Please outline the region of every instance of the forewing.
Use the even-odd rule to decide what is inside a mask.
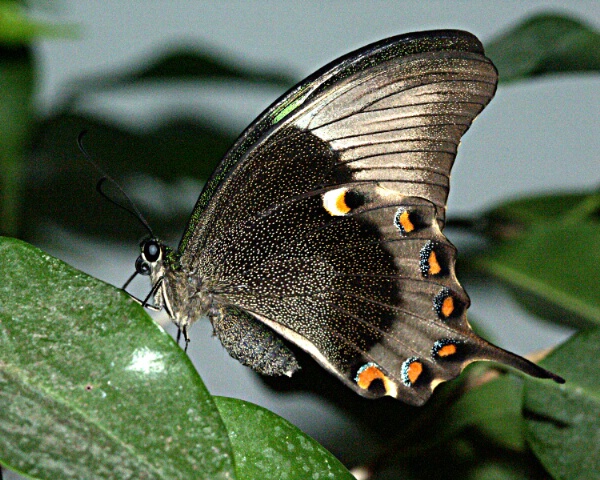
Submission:
[[[180,253],[187,254],[189,244],[196,246],[203,240],[205,232],[214,215],[213,198],[223,187],[226,179],[231,175],[236,175],[240,166],[246,164],[255,150],[268,141],[287,125],[297,122],[305,113],[318,112],[320,106],[324,106],[329,98],[341,98],[343,83],[348,88],[353,84],[358,86],[362,80],[370,76],[378,69],[384,69],[393,64],[409,64],[411,59],[435,54],[443,56],[446,51],[451,58],[469,57],[473,61],[479,61],[486,71],[492,70],[492,77],[488,79],[495,84],[496,75],[493,65],[483,55],[483,47],[477,38],[468,32],[453,30],[437,30],[406,34],[383,40],[349,53],[325,66],[285,93],[267,109],[246,129],[227,153],[206,184],[197,202],[188,226],[179,246]],[[477,112],[490,100],[492,92],[480,102]],[[346,96],[346,108],[353,109],[350,97]],[[422,75],[427,74],[424,70],[417,74]],[[371,87],[376,89],[377,85],[372,82]],[[445,170],[449,172],[451,162]],[[399,77],[395,80],[399,82],[403,79]],[[342,114],[336,118],[342,119]]]
[[[209,202],[199,206],[183,241],[182,264],[202,277],[212,287],[215,301],[244,309],[289,340],[311,353],[319,362],[363,396],[389,395],[413,404],[424,404],[438,383],[457,376],[467,363],[480,359],[496,359],[543,377],[545,370],[489,344],[472,333],[465,318],[469,300],[456,278],[454,270],[455,249],[442,234],[450,171],[461,136],[495,93],[496,72],[475,38],[462,32],[441,32],[443,42],[430,33],[387,40],[346,57],[321,71],[317,77],[303,84],[262,116],[275,123],[232,165],[227,157]],[[255,132],[245,132],[246,142]]]

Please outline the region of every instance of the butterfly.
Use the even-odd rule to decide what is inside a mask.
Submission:
[[[203,315],[209,317],[215,333],[231,356],[263,375],[291,375],[301,367],[283,338],[308,352],[318,363],[363,397],[390,396],[413,405],[424,405],[437,385],[458,376],[466,365],[479,359],[500,362],[539,378],[563,379],[521,357],[490,344],[472,331],[465,316],[471,301],[455,276],[456,249],[443,234],[450,173],[461,137],[497,91],[497,72],[476,36],[463,31],[441,30],[401,35],[379,41],[337,59],[292,88],[259,116],[231,147],[202,190],[177,251],[152,236],[142,242],[135,273],[150,276],[155,307],[164,308],[188,343],[188,327]]]

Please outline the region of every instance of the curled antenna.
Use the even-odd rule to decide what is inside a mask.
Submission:
[[[87,130],[82,130],[78,136],[77,141],[78,147],[82,153],[87,162],[91,164],[102,176],[98,181],[96,185],[96,191],[111,203],[134,216],[144,227],[149,232],[152,237],[155,237],[150,226],[140,211],[130,197],[126,193],[116,180],[115,180],[110,176],[97,164],[93,160],[91,156],[83,146],[83,137],[87,134]],[[112,183],[126,200],[129,206],[120,203],[106,194],[102,187],[107,180]]]

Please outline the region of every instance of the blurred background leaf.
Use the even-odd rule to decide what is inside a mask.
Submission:
[[[228,81],[233,80],[251,83],[273,85],[285,88],[295,84],[294,79],[281,71],[248,67],[247,69],[232,61],[228,61],[207,50],[201,50],[194,47],[177,46],[157,56],[155,55],[145,60],[135,68],[124,72],[98,73],[74,82],[67,87],[69,94],[65,107],[72,106],[80,96],[109,89],[114,89],[141,86],[150,82],[215,81]]]
[[[553,352],[542,362],[545,367],[563,376],[568,381],[563,386],[527,379],[525,383],[525,398],[524,405],[527,429],[527,437],[535,453],[554,478],[579,480],[598,479],[600,475],[600,356],[598,355],[600,343],[600,329],[596,328],[578,334]]]
[[[96,192],[95,184],[102,175],[84,161],[76,143],[77,136],[85,129],[89,132],[83,139],[85,147],[107,173],[116,179],[142,208],[150,224],[159,226],[160,237],[175,237],[181,234],[190,213],[189,203],[179,201],[160,190],[182,192],[177,187],[183,179],[206,179],[234,140],[233,136],[208,120],[177,117],[165,121],[154,130],[140,132],[132,131],[93,117],[74,114],[65,114],[50,118],[38,124],[34,140],[35,148],[28,170],[23,211],[28,220],[22,229],[22,237],[33,239],[41,237],[40,227],[49,223],[56,224],[71,231],[99,237],[109,237],[114,241],[135,239],[144,233],[139,224],[128,215],[115,211],[115,207],[101,199]],[[157,189],[162,198],[153,203],[148,201]],[[193,195],[197,195],[202,183],[197,182],[192,185]]]
[[[33,105],[35,68],[31,47],[32,41],[42,38],[63,38],[76,32],[72,26],[52,24],[33,20],[20,2],[5,0],[0,3],[0,89],[2,93],[0,100],[0,234],[19,235],[22,215],[21,204],[24,194],[24,184],[27,179],[24,170],[25,157],[29,155],[31,127],[34,121]]]
[[[566,15],[551,13],[543,13],[534,16],[514,27],[488,44],[485,51],[498,68],[501,83],[553,73],[586,72],[600,71],[600,33],[580,20]]]
[[[187,179],[206,180],[235,139],[228,127],[205,118],[178,113],[162,114],[156,126],[138,131],[105,121],[102,117],[77,114],[77,106],[83,97],[108,90],[118,91],[126,86],[144,88],[149,83],[159,85],[220,80],[238,82],[239,86],[258,84],[291,87],[292,79],[277,70],[243,68],[235,63],[220,59],[207,52],[185,49],[172,51],[157,59],[147,59],[134,71],[127,73],[114,72],[98,74],[74,83],[63,105],[57,112],[37,123],[33,143],[35,149],[28,170],[23,210],[28,220],[21,231],[24,238],[35,238],[41,234],[38,227],[50,221],[72,231],[101,236],[110,235],[113,240],[137,238],[140,234],[139,225],[126,215],[114,214],[114,206],[100,201],[93,187],[100,174],[83,161],[75,141],[82,129],[89,132],[84,141],[86,147],[103,169],[125,186],[135,199],[144,205],[144,191],[136,199],[135,180],[141,178],[157,187],[160,182],[165,182],[166,187],[177,191],[178,182]],[[170,238],[180,234],[190,213],[189,203],[174,201],[147,205],[145,212],[151,225],[161,225],[161,236]],[[201,183],[192,186],[197,197]],[[74,207],[68,210],[60,207],[66,203]]]
[[[0,44],[7,45],[24,45],[42,37],[47,38],[57,38],[74,37],[77,33],[77,28],[73,25],[54,24],[33,19],[23,4],[24,2],[9,0],[2,0],[0,3]]]
[[[23,193],[24,174],[23,165],[25,157],[28,153],[28,145],[31,125],[33,121],[32,101],[34,70],[30,48],[25,45],[0,45],[0,106],[0,233],[15,235],[19,234],[20,217],[23,213],[20,209],[20,203]]]
[[[487,213],[481,220],[490,238],[494,239],[493,247],[464,259],[472,263],[476,268],[509,286],[514,296],[521,304],[540,317],[572,326],[587,327],[600,325],[600,246],[600,194],[595,193],[534,197],[506,203]]]

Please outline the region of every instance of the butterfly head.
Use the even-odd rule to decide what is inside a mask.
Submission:
[[[135,267],[138,274],[147,276],[157,271],[162,269],[162,265],[164,257],[164,246],[157,238],[148,238],[141,241],[140,248],[141,252],[135,263]]]
[[[145,276],[149,276],[152,286],[152,290],[144,302],[144,306],[149,306],[147,300],[153,296],[154,302],[153,309],[158,310],[164,308],[171,319],[177,326],[183,335],[187,345],[189,341],[187,333],[188,326],[199,317],[206,314],[211,304],[211,298],[202,287],[203,282],[201,277],[196,277],[186,270],[181,268],[178,255],[169,247],[155,237],[151,236],[143,240],[140,244],[140,253],[135,264],[136,273]]]
[[[137,274],[146,276],[150,276],[153,284],[165,274],[165,269],[171,267],[176,264],[175,257],[173,250],[155,237],[147,237],[140,244],[140,254],[136,260],[135,267]]]

